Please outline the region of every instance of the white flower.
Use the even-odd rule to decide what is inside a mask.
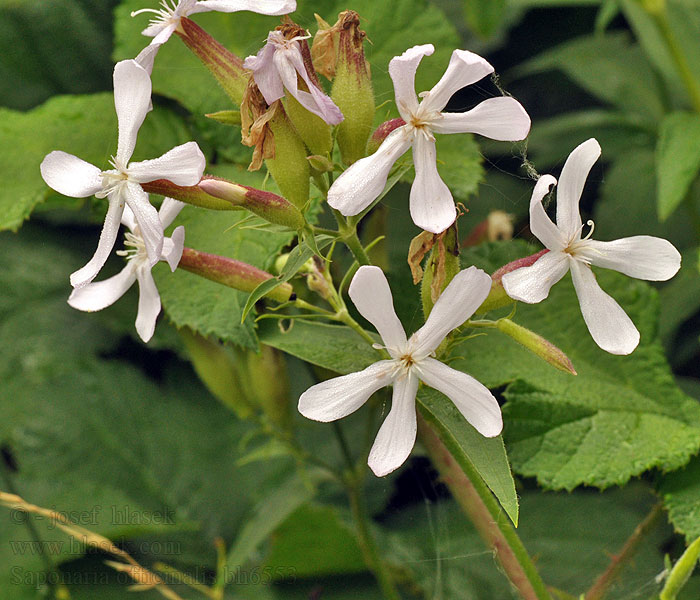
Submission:
[[[415,224],[425,230],[438,234],[449,227],[456,219],[456,210],[451,193],[438,174],[434,133],[476,133],[495,140],[512,141],[525,139],[530,127],[530,119],[522,106],[511,97],[498,97],[485,100],[469,111],[462,113],[441,112],[454,93],[493,72],[493,68],[487,61],[475,54],[462,50],[454,50],[447,69],[440,81],[428,92],[421,93],[422,101],[418,101],[414,89],[415,72],[422,58],[433,53],[434,47],[429,44],[411,48],[389,63],[389,72],[394,84],[396,103],[402,118],[406,124],[390,133],[375,153],[356,162],[337,178],[328,193],[328,203],[346,216],[358,214],[373,202],[383,190],[391,167],[399,157],[412,147],[415,170],[415,179],[410,192],[410,213]]]
[[[393,384],[392,408],[380,429],[369,455],[368,464],[377,476],[384,476],[399,467],[409,456],[416,438],[416,419],[415,398],[420,381],[448,396],[471,425],[485,437],[495,437],[502,431],[502,419],[499,405],[488,389],[469,375],[451,368],[431,356],[448,333],[465,322],[482,303],[490,291],[491,279],[486,273],[472,266],[456,275],[436,302],[425,324],[407,340],[404,330],[394,311],[391,292],[384,274],[378,267],[362,266],[355,275],[349,289],[349,294],[358,311],[376,327],[392,359],[378,361],[362,371],[335,378],[315,385],[302,394],[299,400],[299,413],[311,419],[324,422],[337,420],[357,410],[376,390]]]
[[[148,342],[154,333],[157,317],[161,309],[160,298],[151,272],[152,268],[139,227],[130,209],[125,207],[121,220],[122,224],[129,228],[130,233],[125,233],[124,245],[131,248],[116,253],[126,257],[127,264],[120,273],[104,281],[94,282],[73,291],[67,301],[74,309],[90,312],[101,310],[111,305],[118,299],[137,281],[139,285],[139,298],[136,322],[136,330],[143,341]],[[183,252],[184,226],[179,226],[174,230],[171,238],[165,238],[159,259],[168,263],[173,272],[176,268]],[[164,229],[170,225],[185,204],[171,198],[165,198],[158,214]]]
[[[131,12],[132,17],[142,13],[152,13],[156,15],[150,22],[148,27],[142,31],[143,35],[154,38],[151,43],[160,45],[166,42],[179,27],[181,18],[197,13],[215,11],[229,13],[245,10],[268,15],[282,15],[290,13],[296,10],[296,0],[166,0],[161,0],[162,9],[153,9],[147,8]]]
[[[570,270],[585,322],[595,342],[604,350],[613,354],[626,355],[635,349],[639,341],[639,333],[629,317],[617,303],[599,287],[590,265],[614,269],[635,278],[661,282],[673,277],[680,267],[681,256],[672,244],[664,239],[648,236],[637,236],[606,242],[589,239],[593,231],[593,222],[588,220],[591,230],[585,237],[581,237],[583,226],[578,207],[580,197],[589,171],[600,155],[601,149],[596,139],[589,139],[573,150],[563,168],[558,185],[556,225],[548,218],[541,201],[557,180],[550,175],[541,176],[534,189],[530,204],[530,230],[549,249],[532,266],[520,268],[504,275],[502,280],[505,291],[512,298],[528,303],[538,303],[548,296],[550,288]]]
[[[270,31],[265,45],[256,56],[248,56],[242,66],[253,71],[253,78],[268,105],[283,97],[285,88],[309,111],[318,116],[331,125],[336,125],[343,120],[342,112],[335,104],[310,78],[303,61],[299,40],[306,39],[311,36],[295,37],[287,40],[281,31]],[[298,88],[297,73],[308,87],[309,93]]]
[[[138,131],[150,109],[151,81],[147,71],[134,60],[118,62],[114,70],[114,97],[118,123],[118,142],[116,155],[111,161],[112,169],[104,171],[70,154],[60,151],[53,151],[45,157],[41,165],[41,174],[46,183],[56,191],[67,196],[82,198],[94,195],[99,198],[107,198],[109,203],[105,221],[95,254],[85,266],[71,275],[71,283],[76,289],[92,281],[106,261],[114,245],[125,205],[129,206],[138,224],[151,265],[159,260],[163,244],[163,228],[155,208],[150,204],[148,195],[139,184],[165,178],[178,186],[195,186],[201,178],[205,167],[205,158],[195,141],[178,146],[156,159],[129,163],[135,147]]]

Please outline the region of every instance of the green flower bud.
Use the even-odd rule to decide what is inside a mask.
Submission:
[[[241,126],[241,115],[240,111],[232,110],[224,110],[211,113],[205,114],[205,116],[220,123],[227,125],[237,126]]]

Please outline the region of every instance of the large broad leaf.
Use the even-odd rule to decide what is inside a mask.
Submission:
[[[504,336],[492,332],[465,342],[459,353],[465,357],[453,365],[468,372],[490,387],[507,385],[504,394],[508,401],[504,408],[505,434],[513,467],[519,474],[536,477],[545,487],[571,489],[582,484],[604,487],[625,483],[629,478],[655,467],[670,471],[684,465],[700,447],[700,405],[676,387],[656,334],[658,311],[656,294],[650,286],[610,271],[597,271],[600,286],[618,301],[629,314],[641,333],[641,344],[631,356],[612,356],[599,349],[591,339],[581,316],[577,298],[568,277],[553,288],[548,299],[537,305],[518,305],[515,321],[542,335],[563,350],[573,362],[579,375],[573,376],[560,372]],[[489,268],[494,258],[482,259],[475,251],[466,259]]]
[[[0,63],[0,104],[15,109],[24,110],[36,105],[53,94],[98,92],[111,88],[111,41],[110,12],[117,0],[96,0],[86,3],[78,0],[27,0],[23,1],[1,0],[0,5],[0,54],[4,58]]]
[[[39,166],[45,155],[54,150],[63,150],[101,168],[109,168],[109,158],[116,151],[117,127],[113,96],[108,93],[87,96],[56,96],[37,109],[24,113],[0,108],[0,149],[4,158],[0,167],[0,177],[4,183],[0,192],[0,229],[16,230],[29,215],[36,205],[55,193],[48,187],[41,177]],[[157,109],[148,115],[139,133],[139,139],[133,160],[153,159],[189,139],[189,134],[181,119],[167,110]]]
[[[610,103],[624,110],[640,114],[653,123],[664,113],[661,91],[641,49],[629,43],[629,36],[623,33],[582,37],[546,51],[518,68],[518,74],[523,75],[537,73],[553,69],[561,70],[581,87],[602,101]]]
[[[700,458],[696,457],[684,468],[664,476],[659,485],[659,491],[663,497],[665,505],[669,512],[669,518],[677,531],[684,534],[688,543],[700,536]]]
[[[484,479],[514,522],[518,521],[517,499],[512,477],[501,439],[486,440],[472,429],[459,412],[443,395],[433,390],[422,390],[417,399],[425,418],[438,430],[441,437],[458,461],[469,460]],[[292,327],[284,332],[274,323],[262,323],[259,333],[261,341],[318,366],[343,374],[360,370],[377,360],[377,355],[360,336],[348,328],[317,323],[295,322]]]
[[[696,177],[700,168],[700,115],[681,112],[674,112],[665,117],[661,124],[660,135],[656,150],[658,209],[659,219],[664,220],[674,211],[687,195],[691,184]]]

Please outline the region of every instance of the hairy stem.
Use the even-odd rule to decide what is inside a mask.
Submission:
[[[474,525],[481,537],[493,550],[504,571],[511,583],[525,600],[551,600],[551,596],[509,519],[505,514],[477,471],[469,465],[460,465],[455,459],[433,428],[419,413],[418,418],[418,430],[420,438],[435,466],[454,497]]]
[[[641,523],[637,526],[632,534],[627,540],[618,554],[612,556],[610,564],[607,568],[596,580],[592,586],[585,595],[585,600],[601,600],[619,575],[623,571],[625,564],[629,562],[637,550],[641,541],[646,535],[655,525],[662,512],[662,503],[658,502],[653,506],[651,510]]]

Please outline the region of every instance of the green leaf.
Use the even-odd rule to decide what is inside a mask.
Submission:
[[[654,467],[669,471],[684,465],[700,447],[700,405],[676,387],[656,334],[658,307],[655,291],[646,284],[609,271],[596,271],[601,287],[621,304],[641,332],[641,343],[631,356],[608,355],[594,344],[582,319],[576,295],[568,278],[554,286],[547,300],[537,305],[518,305],[515,320],[546,338],[566,352],[579,374],[575,377],[558,371],[507,338],[492,332],[465,342],[455,351],[466,357],[455,361],[454,366],[469,373],[489,387],[507,386],[504,393],[508,401],[504,407],[505,435],[513,468],[522,475],[535,477],[547,488],[570,489],[582,484],[603,488],[624,483],[630,478]]]
[[[165,264],[160,264],[153,271],[164,308],[168,316],[177,327],[186,326],[204,336],[212,335],[222,340],[247,348],[257,349],[257,341],[253,320],[249,317],[242,322],[243,311],[249,294],[226,287],[182,270],[171,273]],[[233,258],[264,269],[272,257],[293,238],[294,233],[261,232],[233,227],[248,216],[246,211],[207,211],[186,205],[175,222],[174,226],[185,225],[185,244],[198,250]]]
[[[672,213],[685,198],[693,181],[696,177],[700,168],[700,115],[690,113],[676,112],[667,115],[661,123],[659,139],[656,149],[656,158],[658,209],[659,218],[663,221]]]
[[[689,543],[700,535],[700,458],[695,457],[688,465],[681,469],[665,475],[658,484],[658,491],[662,496],[671,522],[676,530],[684,535]]]
[[[449,187],[457,201],[465,201],[475,193],[484,176],[484,170],[482,166],[483,158],[480,151],[479,146],[472,135],[441,135],[436,138],[438,170],[442,179]],[[413,179],[413,172],[411,172],[411,182]]]
[[[640,47],[630,43],[627,33],[609,33],[611,34],[585,36],[565,43],[543,53],[521,65],[518,69],[518,75],[529,75],[555,69],[561,70],[579,86],[599,99],[612,104],[623,110],[639,114],[654,124],[664,113],[663,97],[657,81]]]
[[[477,0],[466,2],[464,5],[466,19],[471,29],[481,37],[486,38],[493,34],[499,27],[504,19],[506,4],[505,0]]]
[[[450,452],[460,465],[464,461],[468,461],[476,469],[497,498],[508,515],[516,526],[518,525],[518,501],[514,483],[502,437],[486,438],[477,432],[464,418],[457,408],[443,395],[431,389],[423,388],[418,395],[418,400],[423,416],[438,430],[440,437]]]

